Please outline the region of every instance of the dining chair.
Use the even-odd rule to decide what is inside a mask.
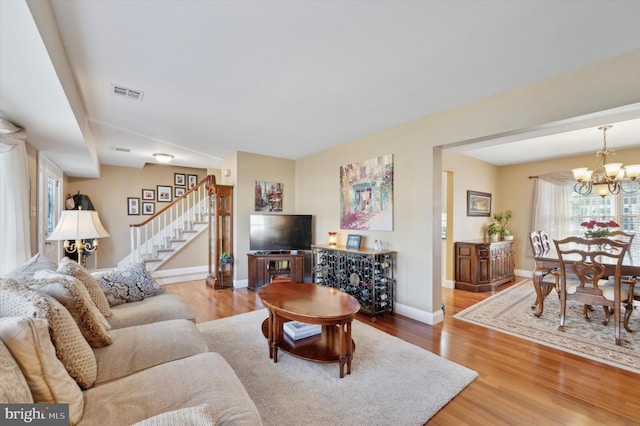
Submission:
[[[614,237],[622,241],[628,242],[629,248],[627,251],[627,255],[629,260],[629,264],[633,266],[633,259],[631,251],[631,247],[636,233],[628,233],[621,230],[610,231],[610,236]],[[634,284],[637,280],[637,277],[629,276],[622,276],[622,283],[629,285],[632,281]],[[636,287],[634,286],[634,300],[640,300],[640,286]]]
[[[621,268],[629,243],[613,239],[605,238],[587,239],[579,237],[570,237],[553,241],[560,259],[560,322],[559,331],[565,331],[566,305],[568,300],[573,300],[583,304],[583,313],[586,320],[590,321],[588,314],[589,306],[596,305],[603,306],[605,314],[604,326],[609,323],[612,310],[614,315],[614,323],[615,343],[621,346],[621,322],[629,333],[628,321],[633,309],[633,291],[635,283],[631,283],[627,286],[623,286],[621,282]],[[611,280],[603,279],[607,274],[607,266],[614,267],[614,273]],[[621,320],[621,306],[625,307],[624,321]],[[573,274],[579,279],[575,280],[567,279],[568,274]]]
[[[548,252],[551,248],[551,241],[549,235],[546,231],[540,229],[539,233],[542,246],[543,250]]]
[[[541,283],[542,297],[545,298],[554,288],[559,296],[559,273],[558,269],[545,267],[540,265],[536,262],[533,272],[534,277],[540,274],[542,277],[540,281]],[[541,236],[541,231],[532,231],[529,235],[530,242],[534,258],[540,257],[550,249],[545,250]],[[539,306],[539,302],[536,298],[536,302],[530,308],[535,309]],[[542,310],[536,313],[536,317],[542,315]]]
[[[634,239],[635,235],[634,233],[628,233],[621,230],[615,230],[610,232],[610,237],[615,237],[614,239],[626,242],[628,242],[629,248],[627,251],[627,255],[631,263],[629,264],[632,264],[633,260],[630,249]]]

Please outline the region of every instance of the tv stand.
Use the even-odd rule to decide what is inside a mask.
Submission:
[[[305,257],[304,253],[299,251],[298,254],[292,254],[287,249],[280,252],[257,252],[248,254],[248,288],[255,291],[261,287],[274,281],[279,281],[304,282],[304,261]]]

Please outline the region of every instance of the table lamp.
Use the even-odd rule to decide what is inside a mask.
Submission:
[[[97,249],[98,243],[98,238],[109,237],[109,234],[103,226],[96,210],[80,210],[66,210],[62,211],[59,222],[54,230],[47,240],[64,240],[64,248],[67,253],[78,252],[78,263],[83,265],[83,251],[93,252]],[[82,240],[91,240],[86,242]]]

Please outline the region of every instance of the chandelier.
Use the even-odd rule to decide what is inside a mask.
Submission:
[[[585,167],[581,168],[572,169],[573,175],[577,182],[574,187],[574,191],[579,194],[585,196],[591,194],[593,190],[597,194],[603,197],[617,194],[621,192],[635,192],[640,190],[640,181],[635,181],[640,174],[640,164],[629,165],[624,168],[622,163],[607,163],[607,157],[611,155],[615,155],[615,151],[607,149],[606,131],[612,127],[611,125],[605,125],[598,128],[603,131],[603,149],[597,152],[596,156],[600,158],[594,171]],[[629,179],[625,180],[625,174]]]

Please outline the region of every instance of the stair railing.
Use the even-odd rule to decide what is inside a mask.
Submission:
[[[186,242],[186,233],[195,232],[195,226],[201,224],[208,225],[208,196],[207,183],[212,180],[208,176],[183,195],[175,199],[165,207],[141,223],[130,225],[130,236],[131,252],[128,258],[129,262],[136,263],[147,261],[161,261],[161,252],[174,250],[174,245]]]

